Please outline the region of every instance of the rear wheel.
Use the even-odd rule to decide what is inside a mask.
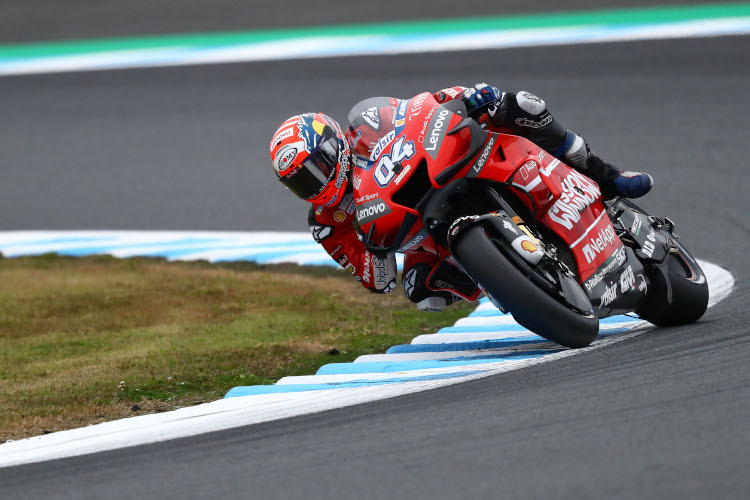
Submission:
[[[672,290],[672,300],[670,304],[667,299],[667,286],[664,275],[657,269],[650,273],[651,289],[647,294],[645,304],[635,311],[640,317],[658,326],[674,326],[692,323],[700,319],[707,309],[709,294],[707,281],[705,275],[699,265],[686,249],[676,240],[677,253],[670,253],[667,257],[667,271],[666,275]]]
[[[534,282],[538,277],[528,275],[534,272],[532,268],[520,269],[503,253],[512,251],[490,237],[480,224],[468,228],[458,235],[453,246],[453,255],[471,277],[476,281],[494,298],[510,311],[515,319],[523,326],[543,337],[567,347],[578,348],[587,346],[596,338],[599,328],[598,319],[591,309],[578,311],[574,310],[552,296]],[[580,294],[586,296],[581,289]]]

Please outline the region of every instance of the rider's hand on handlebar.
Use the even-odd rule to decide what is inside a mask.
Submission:
[[[483,112],[502,99],[503,93],[495,87],[485,83],[481,83],[465,90],[461,97],[467,108],[469,116],[475,116]]]

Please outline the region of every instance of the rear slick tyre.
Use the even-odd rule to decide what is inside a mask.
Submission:
[[[599,329],[599,323],[595,314],[583,315],[568,308],[542,290],[512,264],[490,239],[482,226],[476,225],[468,228],[459,235],[453,246],[453,255],[471,277],[476,281],[494,298],[510,311],[518,323],[539,335],[563,346],[573,348],[587,347],[597,336]]]
[[[694,323],[700,319],[707,310],[709,295],[708,283],[704,273],[697,262],[681,243],[677,242],[678,252],[667,256],[667,275],[672,291],[672,303],[666,303],[666,285],[664,276],[659,272],[651,273],[651,281],[653,289],[651,296],[647,295],[647,300],[645,305],[635,311],[642,318],[660,327],[676,326]]]

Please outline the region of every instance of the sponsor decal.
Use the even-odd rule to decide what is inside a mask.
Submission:
[[[405,137],[401,136],[393,145],[389,154],[384,155],[380,157],[374,171],[374,178],[379,186],[383,188],[390,184],[396,175],[396,165],[405,160],[409,159],[415,154],[415,150],[413,141],[405,141]]]
[[[635,277],[631,266],[629,265],[623,272],[620,276],[620,292],[625,293],[635,289]]]
[[[392,212],[392,211],[381,198],[376,198],[357,206],[356,211],[357,222],[362,226]]]
[[[386,135],[380,139],[373,149],[370,156],[370,160],[375,160],[383,151],[395,138],[395,130],[390,132]]]
[[[399,251],[407,251],[413,248],[419,244],[425,239],[425,235],[421,233],[424,230],[420,230],[418,233],[407,242],[400,247]]]
[[[581,219],[581,213],[601,196],[598,186],[581,174],[575,171],[571,171],[561,182],[562,194],[549,210],[548,214],[552,220],[569,230]]]
[[[642,222],[640,217],[637,214],[633,223],[630,229],[631,234],[635,235],[635,236],[639,235],[642,226]]]
[[[521,176],[524,181],[528,179],[530,173],[534,171],[535,168],[537,168],[537,164],[534,160],[530,160],[525,163],[519,168],[519,172]]]
[[[621,265],[626,261],[626,253],[624,247],[621,247],[605,262],[601,270],[593,275],[586,281],[585,285],[588,291],[592,291],[594,287],[600,283],[605,276]]]
[[[537,157],[541,164],[543,161],[546,156],[546,152],[542,150],[542,152],[541,150],[537,156]]]
[[[361,115],[366,123],[376,130],[379,130],[380,126],[380,119],[378,113],[378,107],[371,107],[362,112]]]
[[[278,132],[272,139],[270,143],[270,147],[271,149],[280,143],[282,140],[292,136],[293,134],[293,129],[294,128],[290,127]]]
[[[317,206],[315,210],[315,215],[319,215],[318,216],[322,213],[323,209],[323,206]]]
[[[377,192],[372,194],[367,194],[355,200],[355,204],[360,204],[366,201],[368,201],[377,197],[379,197],[378,196]]]
[[[361,180],[362,180],[360,176],[355,174],[352,178],[354,189],[359,189],[359,188],[361,184]]]
[[[468,216],[464,216],[457,219],[453,222],[449,228],[448,232],[450,236],[454,236],[463,225],[463,221],[467,221],[479,219],[481,217],[477,215],[472,215]]]
[[[339,169],[336,180],[334,184],[336,188],[340,188],[346,180],[348,171],[348,165],[344,165],[342,164]]]
[[[339,265],[344,269],[354,275],[356,274],[356,270],[352,264],[351,264],[349,259],[347,255],[346,254],[342,254],[339,258],[336,259]]]
[[[323,204],[324,207],[328,207],[335,204],[338,200],[339,195],[337,192],[332,199],[328,202]]]
[[[515,119],[515,123],[520,126],[529,128],[538,129],[542,128],[548,125],[553,121],[553,117],[549,114],[538,122],[534,120],[521,117]]]
[[[352,156],[354,165],[359,168],[366,171],[370,169],[374,163],[370,161],[355,154],[355,155]]]
[[[421,112],[423,104],[429,94],[427,93],[423,93],[411,99],[411,113],[409,114],[408,121],[411,121],[413,117],[418,116]]]
[[[274,163],[274,167],[277,172],[281,173],[288,169],[291,166],[293,161],[296,157],[298,152],[296,147],[293,145],[288,145],[280,149],[276,156],[276,160]]]
[[[506,220],[504,220],[503,223],[504,228],[509,230],[515,234],[518,234],[518,232],[513,224]]]
[[[532,253],[536,252],[538,249],[531,241],[527,240],[522,240],[521,243],[521,248],[526,251]]]
[[[402,118],[405,116],[408,103],[408,100],[404,99],[403,99],[398,102],[400,102],[397,113],[397,118]]]
[[[323,225],[313,225],[309,227],[314,239],[317,243],[320,243],[332,234],[332,227]]]
[[[343,222],[346,218],[346,213],[340,210],[335,212],[333,217],[336,222]]]
[[[380,259],[374,256],[373,259],[374,284],[376,288],[382,290],[386,288],[389,282],[395,278],[390,273],[387,259]]]
[[[449,121],[450,111],[441,108],[436,114],[430,124],[430,129],[425,138],[427,145],[425,145],[425,149],[432,158],[435,159],[440,148],[441,143],[445,133],[445,129]]]
[[[488,158],[494,144],[496,138],[491,137],[488,143],[475,163],[472,169],[478,174],[479,174]]]
[[[405,176],[409,173],[411,169],[411,165],[407,165],[404,169],[394,180],[395,184],[398,186]]]
[[[348,193],[342,200],[342,201],[338,206],[338,208],[342,210],[346,210],[348,206],[352,201],[354,196],[353,193]]]
[[[616,284],[612,284],[611,286],[607,286],[604,293],[601,298],[600,305],[601,307],[605,307],[614,301],[617,297],[617,288]]]
[[[447,289],[452,290],[453,286],[450,284],[442,280],[438,279],[437,279],[433,281],[434,288]]]
[[[449,89],[445,89],[444,92],[453,99],[456,98],[459,94],[459,93],[456,89],[452,88],[447,88]]]
[[[645,276],[642,274],[638,274],[637,278],[638,282],[638,283],[637,287],[639,291],[646,293],[647,291],[647,284]]]
[[[590,238],[589,242],[583,246],[583,252],[588,264],[595,260],[598,255],[606,250],[616,239],[615,231],[611,225],[608,225],[602,229],[596,237]]]
[[[653,252],[655,251],[655,247],[654,242],[656,241],[656,237],[652,228],[647,236],[647,241],[645,241],[641,249],[642,253],[649,258],[653,258]]]
[[[405,120],[403,119],[399,119],[395,121],[395,126],[398,127],[403,127],[405,123]]]
[[[362,280],[367,283],[370,283],[372,278],[371,273],[372,256],[369,252],[365,252],[365,260],[363,269],[362,274]]]

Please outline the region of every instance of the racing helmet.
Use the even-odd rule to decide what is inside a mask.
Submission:
[[[321,113],[307,113],[290,117],[276,131],[270,144],[270,154],[275,172],[279,180],[298,197],[318,205],[330,206],[341,199],[346,188],[350,159],[350,149],[338,123],[331,118]]]

